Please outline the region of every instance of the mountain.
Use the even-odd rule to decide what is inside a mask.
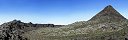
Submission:
[[[62,27],[56,28],[42,28],[35,30],[30,31],[22,35],[25,37],[31,40],[128,40],[128,30],[127,32],[128,28],[128,20],[124,17],[118,12],[110,5],[109,5],[107,6],[100,12],[90,19],[91,20],[86,21],[82,21],[73,23]]]
[[[100,21],[105,22],[103,21],[108,22],[114,22],[126,20],[126,18],[125,18],[118,12],[110,5],[107,6],[100,12],[90,19],[89,21],[98,21],[102,22]]]

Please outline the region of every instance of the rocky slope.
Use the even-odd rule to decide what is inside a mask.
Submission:
[[[29,26],[27,25],[22,22],[18,20],[13,20],[13,21],[6,23],[5,23],[1,25],[0,24],[0,28],[1,32],[0,30],[1,34],[0,32],[1,37],[0,35],[0,40],[28,40],[26,39],[21,36],[19,36],[27,30],[24,30],[26,26]]]
[[[65,25],[61,25],[47,24],[34,24],[30,22],[31,23],[24,23],[19,20],[14,20],[9,22],[8,22],[1,25],[0,26],[0,40],[27,40],[29,39],[22,37],[24,36],[20,36],[26,32],[38,29],[38,28],[51,27],[60,27]]]
[[[30,40],[128,40],[127,36],[128,34],[128,30],[127,32],[128,28],[128,20],[125,18],[110,5],[109,5],[106,7],[100,12],[93,17],[88,21],[85,21],[77,22],[67,25],[63,27],[57,28],[40,28],[40,29],[27,32],[26,33],[21,36],[23,36],[29,39]]]

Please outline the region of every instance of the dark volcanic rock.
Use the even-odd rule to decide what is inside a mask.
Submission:
[[[36,27],[61,27],[66,25],[60,25],[48,24],[33,24],[35,28]]]
[[[54,24],[35,24],[35,27],[54,27]]]
[[[24,27],[24,23],[20,22],[22,21],[13,20],[13,21],[6,23],[2,24],[0,27],[0,33],[1,31],[0,36],[1,34],[0,40],[27,40],[27,39],[22,37],[21,34],[25,32],[22,30]]]

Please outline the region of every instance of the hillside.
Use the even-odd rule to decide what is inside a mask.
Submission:
[[[22,36],[20,36],[26,32],[34,30],[41,28],[50,27],[55,28],[60,27],[65,25],[61,25],[47,24],[34,24],[30,22],[28,23],[21,22],[20,20],[14,20],[6,23],[2,23],[4,24],[0,25],[0,40],[27,40],[27,38],[25,38]]]
[[[47,28],[42,28],[35,30],[30,31],[25,33],[26,34],[21,35],[27,38],[29,39],[27,40],[128,40],[128,31],[127,33],[128,27],[128,20],[125,18],[110,5],[108,5],[108,6],[104,8],[104,9],[89,20],[87,21],[82,21],[73,23],[62,27],[57,28],[45,27]]]

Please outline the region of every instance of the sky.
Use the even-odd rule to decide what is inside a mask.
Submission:
[[[79,21],[86,21],[93,17],[95,15],[102,10],[104,10],[102,9],[108,5],[111,5],[119,12],[125,17],[128,18],[128,0],[0,0],[0,24],[11,21],[15,19],[20,20],[23,22],[27,22],[25,23],[30,22],[34,23],[49,24],[54,24],[65,25],[73,23]]]

